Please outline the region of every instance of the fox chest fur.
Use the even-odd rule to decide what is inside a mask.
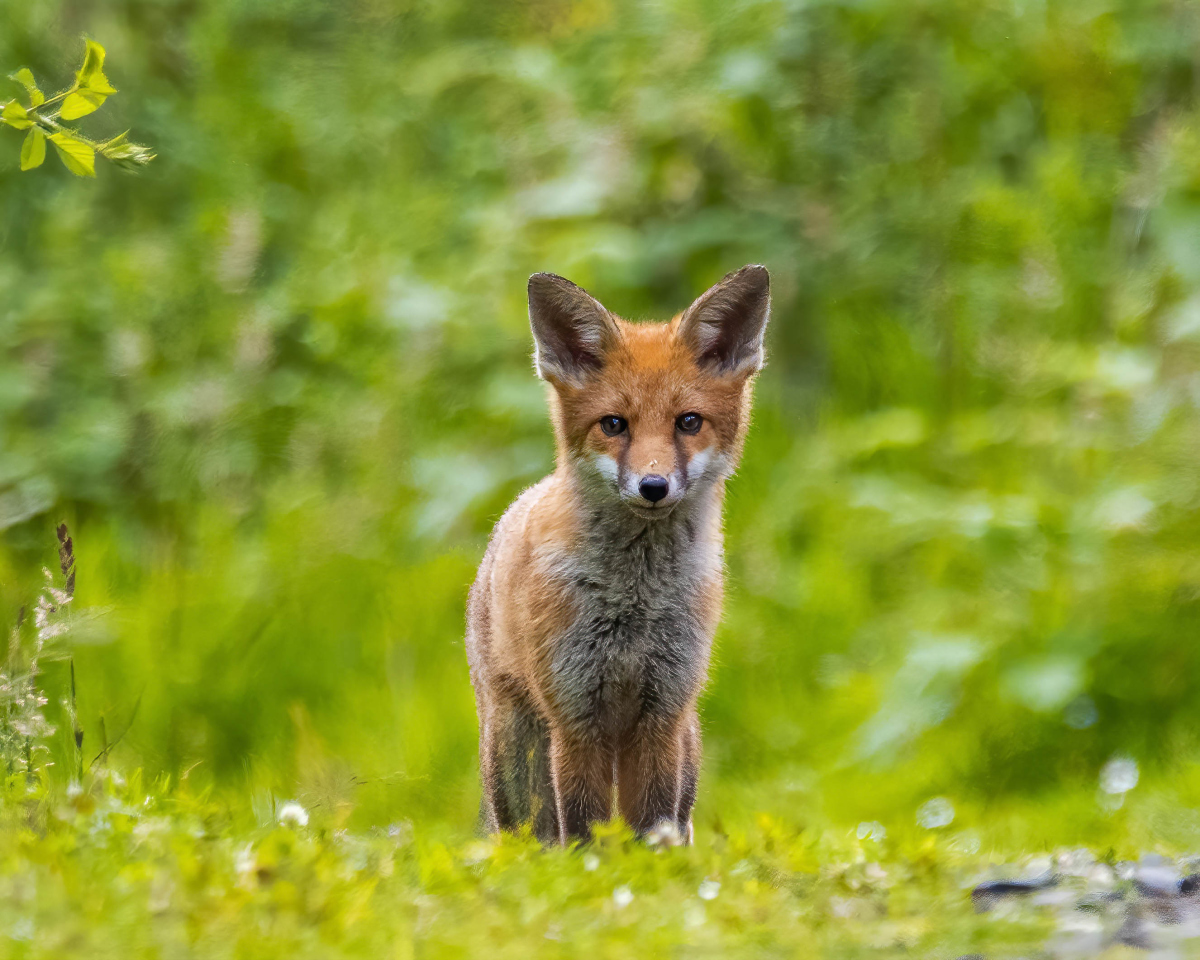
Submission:
[[[719,544],[702,537],[697,517],[685,514],[661,524],[596,522],[594,517],[579,548],[559,560],[559,583],[576,614],[559,636],[547,638],[543,696],[551,710],[580,732],[609,740],[627,735],[639,721],[673,716],[684,710],[699,692],[706,674],[721,589],[721,553]]]

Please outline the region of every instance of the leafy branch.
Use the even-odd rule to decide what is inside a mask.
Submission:
[[[95,155],[99,154],[127,169],[135,169],[148,163],[156,157],[151,148],[128,141],[126,132],[106,141],[92,140],[60,122],[76,120],[97,111],[108,97],[116,93],[104,73],[105,49],[98,43],[85,37],[85,57],[71,87],[47,99],[28,68],[19,69],[11,78],[25,88],[28,99],[27,105],[14,98],[0,105],[0,122],[15,129],[28,131],[21,148],[20,163],[22,171],[36,168],[44,162],[47,140],[53,144],[61,160],[70,172],[81,177],[95,177]]]

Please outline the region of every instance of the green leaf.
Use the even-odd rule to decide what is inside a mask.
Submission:
[[[108,96],[118,92],[111,85],[103,72],[105,52],[101,45],[91,40],[86,40],[86,50],[84,63],[77,73],[75,85],[64,101],[61,113],[63,119],[74,120],[92,113],[104,103]]]
[[[76,82],[78,87],[88,89],[104,95],[110,95],[117,92],[110,84],[103,72],[105,49],[99,44],[89,39],[86,42],[86,50],[84,63],[78,72]]]
[[[32,127],[27,135],[22,145],[20,157],[20,166],[23,171],[38,167],[44,162],[46,150],[45,143],[45,135],[39,127]]]
[[[65,99],[61,111],[61,117],[66,120],[74,120],[92,113],[102,105],[107,96],[88,89],[81,89],[69,93]]]
[[[61,132],[50,135],[49,139],[54,144],[63,163],[73,174],[83,177],[94,177],[95,152],[93,147],[89,144],[77,139],[66,133]]]
[[[0,114],[0,118],[4,123],[17,129],[26,129],[33,125],[28,118],[25,108],[15,99],[5,104]]]
[[[115,162],[120,166],[130,169],[145,165],[156,157],[151,148],[128,141],[127,131],[106,142],[97,145],[97,149],[104,157]]]
[[[41,105],[45,100],[45,96],[38,86],[32,73],[28,68],[22,68],[11,77],[18,82],[25,88],[30,99],[30,106],[35,107]]]

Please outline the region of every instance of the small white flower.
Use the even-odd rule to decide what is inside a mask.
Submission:
[[[296,826],[306,826],[309,821],[309,814],[300,803],[293,800],[285,803],[278,809],[277,818],[280,823]]]
[[[584,870],[590,872],[597,870],[600,864],[600,858],[594,854],[589,853],[584,856],[582,863]]]
[[[1110,759],[1103,767],[1100,774],[1100,787],[1106,794],[1123,794],[1131,790],[1137,785],[1139,778],[1139,770],[1137,762],[1132,757],[1117,755]]]
[[[247,844],[236,852],[234,859],[234,869],[240,878],[247,878],[253,873],[256,868],[256,861],[254,849],[252,844]]]
[[[619,910],[629,905],[634,900],[634,894],[628,885],[622,885],[615,888],[612,895],[614,904]]]
[[[706,880],[701,882],[698,888],[698,896],[703,900],[710,901],[716,898],[719,894],[721,886],[720,882],[713,880]]]
[[[482,841],[474,841],[465,847],[463,853],[464,862],[469,865],[479,864],[485,861],[491,857],[494,851],[492,844]]]
[[[856,831],[857,838],[861,840],[868,840],[881,841],[887,837],[887,831],[883,824],[877,821],[864,821],[859,824]]]
[[[951,802],[946,797],[935,797],[922,804],[918,809],[916,818],[919,825],[926,829],[933,829],[948,826],[955,819],[955,811]]]
[[[398,844],[406,844],[411,842],[413,834],[413,827],[410,821],[405,820],[390,824],[387,831],[389,837],[397,841]]]

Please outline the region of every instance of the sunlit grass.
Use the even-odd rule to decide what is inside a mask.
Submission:
[[[189,779],[150,781],[103,767],[63,790],[44,774],[10,776],[0,808],[0,955],[18,957],[513,957],[956,957],[975,953],[995,958],[1124,954],[1141,873],[1153,869],[1177,877],[1194,869],[1193,861],[1173,862],[1200,838],[1200,827],[1173,790],[1133,788],[1113,795],[1062,793],[1032,803],[963,809],[940,797],[904,821],[847,824],[794,803],[790,816],[754,812],[729,791],[701,806],[692,848],[638,841],[619,823],[598,826],[592,844],[542,849],[531,837],[483,837],[436,816],[347,830],[345,811],[318,801],[314,807],[263,790],[250,797],[197,790]],[[990,880],[1049,876],[1058,880],[1042,893],[991,904],[972,899],[974,885]],[[1192,934],[1164,918],[1145,935],[1185,941]],[[759,783],[740,797],[768,797],[771,786]],[[1181,770],[1180,791],[1200,775]]]
[[[541,850],[531,838],[474,838],[462,831],[405,822],[361,832],[334,829],[321,815],[282,801],[258,824],[230,815],[228,807],[186,789],[106,772],[67,794],[10,779],[0,835],[0,949],[8,956],[287,957],[577,957],[760,956],[874,956],[939,955],[1037,944],[1048,922],[1036,912],[998,925],[973,913],[969,885],[987,875],[988,855],[965,851],[947,834],[894,841],[805,829],[762,815],[742,829],[701,830],[694,848],[655,847],[636,841],[619,825],[599,829],[596,841],[585,848]]]

